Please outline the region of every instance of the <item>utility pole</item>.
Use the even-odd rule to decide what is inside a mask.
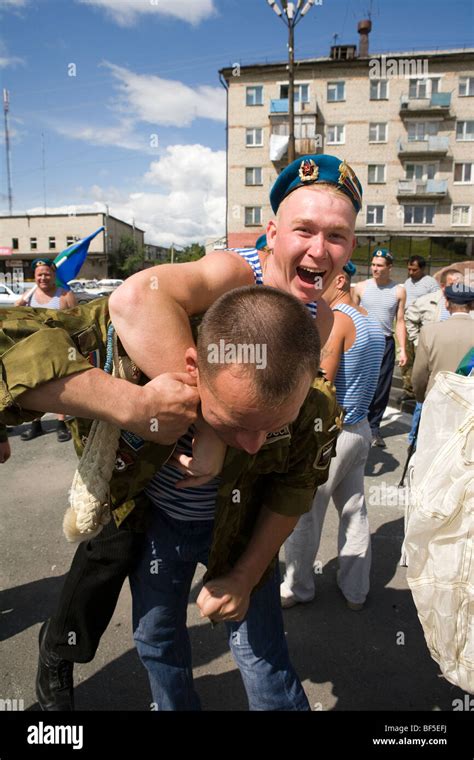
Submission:
[[[280,0],[280,6],[276,0],[267,0],[268,4],[271,8],[282,20],[288,26],[288,95],[289,137],[287,154],[288,164],[295,160],[295,136],[294,113],[294,66],[295,62],[294,41],[294,29],[296,25],[306,14],[316,2],[316,0],[307,0],[306,4],[303,0],[296,0],[296,2],[291,2],[288,0]]]
[[[10,156],[10,146],[8,122],[9,102],[9,91],[4,88],[3,91],[3,103],[4,115],[5,135],[6,157],[7,181],[7,188],[9,208],[9,213],[11,217],[12,215],[13,200],[12,193],[11,175]]]
[[[41,133],[42,155],[42,164],[43,186],[43,190],[44,210],[45,216],[47,213],[46,190],[46,178],[45,155],[44,133]]]

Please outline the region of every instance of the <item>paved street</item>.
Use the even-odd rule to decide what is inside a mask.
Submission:
[[[372,590],[364,612],[348,611],[336,586],[336,512],[330,505],[320,556],[323,569],[318,581],[316,600],[284,612],[290,652],[314,709],[346,711],[363,710],[452,710],[452,701],[465,695],[440,677],[435,663],[430,658],[405,578],[406,570],[398,565],[403,532],[403,491],[398,504],[388,488],[398,483],[406,452],[409,417],[390,407],[383,427],[388,449],[372,449],[367,468],[367,492],[373,541]],[[75,550],[63,538],[61,524],[76,460],[72,445],[57,443],[53,419],[45,422],[49,434],[28,443],[19,439],[20,427],[11,433],[12,459],[0,468],[1,513],[0,608],[0,698],[23,700],[25,710],[38,710],[34,690],[39,625],[53,612],[61,584]],[[146,676],[134,650],[131,629],[131,602],[128,586],[123,588],[120,601],[94,662],[75,667],[77,709],[88,710],[149,710],[151,699]],[[224,626],[212,627],[198,618],[195,600],[200,589],[201,567],[195,577],[189,611],[189,625],[194,655],[196,684],[205,710],[246,710],[246,701],[239,675],[227,650]],[[388,504],[381,504],[377,489],[383,486],[382,496]]]

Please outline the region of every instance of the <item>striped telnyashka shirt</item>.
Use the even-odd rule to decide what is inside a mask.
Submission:
[[[346,304],[339,304],[332,310],[342,312],[351,318],[356,330],[356,338],[350,349],[342,354],[335,382],[337,400],[346,410],[344,421],[345,425],[355,424],[367,417],[369,407],[375,392],[385,348],[385,337],[378,322],[362,314],[356,309]]]

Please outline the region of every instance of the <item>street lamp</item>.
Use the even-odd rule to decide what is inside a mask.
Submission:
[[[267,0],[268,4],[271,8],[283,21],[287,25],[289,34],[288,41],[288,51],[289,59],[288,68],[289,76],[288,99],[289,127],[288,158],[288,163],[291,163],[295,158],[294,112],[294,29],[296,25],[306,14],[316,2],[316,0],[309,0],[304,4],[304,0],[297,0],[297,2],[288,2],[288,0],[279,0],[281,7],[276,0]]]

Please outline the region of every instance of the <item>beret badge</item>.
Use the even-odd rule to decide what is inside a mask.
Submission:
[[[304,159],[301,163],[299,170],[299,175],[301,182],[313,182],[317,180],[319,173],[319,168],[316,164],[312,159]]]

